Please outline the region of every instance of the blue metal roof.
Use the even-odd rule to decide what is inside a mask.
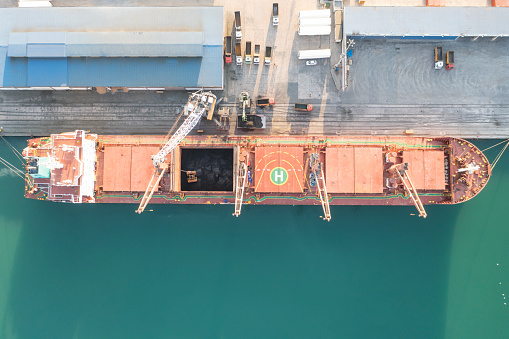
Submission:
[[[191,87],[222,88],[223,84],[223,7],[131,7],[127,8],[89,7],[55,7],[51,8],[0,8],[0,87],[56,87],[60,86],[79,87],[159,87],[176,88]]]
[[[27,86],[34,87],[42,87],[49,86],[53,87],[67,86],[67,80],[68,74],[67,69],[68,67],[66,58],[28,58],[28,69]]]

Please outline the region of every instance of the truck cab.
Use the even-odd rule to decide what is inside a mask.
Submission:
[[[273,10],[272,14],[273,20],[273,26],[278,26],[279,22],[278,13],[278,3],[273,3]]]
[[[241,40],[242,38],[241,24],[241,20],[240,11],[236,11],[235,14],[235,26],[236,40]]]
[[[247,41],[246,44],[245,59],[245,63],[247,64],[251,64],[252,60],[251,49],[251,41]]]
[[[260,45],[255,45],[253,59],[253,63],[255,64],[259,64],[260,60]]]

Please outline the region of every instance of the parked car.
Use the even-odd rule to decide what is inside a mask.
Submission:
[[[317,61],[315,60],[308,60],[307,62],[306,60],[306,65],[310,66],[311,65],[317,65]]]

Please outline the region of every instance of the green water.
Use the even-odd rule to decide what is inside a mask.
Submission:
[[[23,181],[0,171],[0,338],[382,338],[509,338],[509,296],[509,153],[497,165],[487,187],[473,200],[461,205],[427,207],[428,219],[411,216],[416,211],[409,207],[332,207],[333,220],[329,224],[320,219],[321,207],[245,206],[239,219],[232,217],[233,206],[153,206],[154,212],[136,215],[134,205],[77,205],[52,203],[23,199]],[[0,156],[14,160],[4,143],[0,141]],[[9,138],[19,150],[26,144],[23,138]],[[476,142],[483,149],[494,141]],[[491,161],[498,151],[486,152]]]

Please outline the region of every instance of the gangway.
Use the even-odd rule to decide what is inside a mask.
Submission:
[[[178,145],[191,131],[198,123],[206,110],[214,109],[213,108],[217,97],[210,92],[203,93],[201,89],[198,92],[192,93],[185,107],[189,114],[184,122],[160,150],[157,154],[152,156],[152,160],[155,168],[153,175],[145,192],[138,209],[137,208],[136,213],[140,214],[144,211],[154,192],[157,188],[162,178],[168,167],[168,165],[165,161],[166,156],[175,149]]]
[[[323,219],[327,221],[331,221],[331,216],[330,207],[327,190],[326,188],[325,179],[323,175],[323,164],[319,160],[319,153],[312,153],[310,156],[311,159],[310,162],[311,171],[313,172],[316,179],[316,183],[317,189],[322,206],[324,214]]]
[[[415,188],[408,172],[408,163],[402,163],[391,166],[390,170],[395,171],[400,179],[418,211],[420,217],[426,218],[427,214],[421,201]]]

